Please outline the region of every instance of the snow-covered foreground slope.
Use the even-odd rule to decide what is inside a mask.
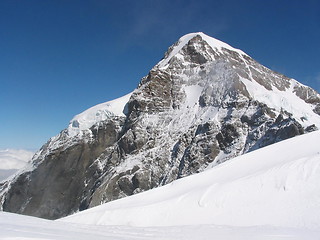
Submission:
[[[148,239],[157,240],[207,240],[211,239],[228,240],[277,240],[281,239],[300,240],[319,240],[320,230],[315,230],[284,228],[263,226],[255,227],[235,227],[225,226],[203,225],[180,226],[160,227],[145,227],[119,226],[105,226],[97,225],[75,224],[42,219],[10,213],[0,212],[0,239],[7,240],[84,240],[92,239],[97,240],[144,240]]]
[[[0,150],[0,181],[4,180],[5,179],[13,174],[25,166],[27,162],[31,159],[34,153],[30,151],[24,150],[8,149],[4,149],[6,150]]]
[[[97,225],[151,226],[174,226],[207,224],[237,226],[248,226],[269,225],[281,227],[320,229],[320,132],[318,131],[281,142],[241,156],[201,173],[181,179],[163,187],[112,202],[81,212],[60,220],[64,222],[85,223]]]

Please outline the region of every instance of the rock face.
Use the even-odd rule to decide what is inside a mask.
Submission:
[[[69,127],[51,139],[34,156],[32,165],[13,179],[0,185],[2,210],[53,219],[54,219],[107,202],[166,184],[176,179],[196,173],[215,166],[233,157],[291,137],[315,130],[320,126],[320,95],[314,90],[261,65],[243,52],[202,33],[193,33],[184,36],[167,51],[163,60],[155,66],[132,93],[114,101],[98,105],[76,116],[70,123]]]

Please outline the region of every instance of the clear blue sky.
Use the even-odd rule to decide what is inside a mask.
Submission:
[[[168,47],[186,33],[201,31],[241,49],[263,64],[272,69],[282,73],[314,88],[320,91],[320,1],[302,0],[298,1],[292,0],[244,1],[238,0],[198,1],[178,0],[145,1],[69,0],[0,0],[0,149],[11,148],[37,149],[51,137],[57,134],[68,125],[69,120],[75,115],[92,106],[121,96],[130,92],[135,88],[140,80],[163,56]]]

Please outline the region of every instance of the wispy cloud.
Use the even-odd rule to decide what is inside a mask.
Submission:
[[[228,28],[227,20],[224,16],[223,12],[225,11],[221,5],[217,4],[214,7],[211,1],[209,8],[206,1],[170,0],[161,0],[156,1],[132,1],[135,3],[123,6],[123,11],[127,16],[119,26],[126,32],[126,36],[123,40],[124,45],[140,44],[142,38],[144,43],[151,42],[151,45],[156,45],[164,41],[168,41],[171,43],[184,34],[191,32],[200,31],[206,32],[208,34],[214,36]]]

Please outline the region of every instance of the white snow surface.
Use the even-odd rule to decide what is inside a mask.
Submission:
[[[34,153],[35,152],[19,149],[3,149],[5,150],[0,150],[0,181],[4,180],[21,169],[26,166],[27,162],[31,160]]]
[[[204,88],[198,85],[192,85],[190,86],[184,86],[184,90],[186,94],[186,100],[185,104],[189,107],[193,107],[194,105],[198,104],[200,96]]]
[[[126,95],[117,99],[96,105],[75,116],[69,123],[68,131],[69,135],[73,136],[81,131],[86,130],[93,126],[93,125],[97,123],[108,119],[114,116],[125,116],[125,111],[126,111],[125,107],[130,98],[132,93]]]
[[[222,225],[235,227],[272,226],[284,228],[292,228],[320,230],[320,149],[319,145],[320,139],[320,130],[275,144],[235,158],[204,172],[175,181],[165,186],[98,206],[62,219],[60,221],[80,224],[136,226],[141,227],[199,225]]]
[[[7,240],[86,240],[90,239],[99,240],[144,240],[148,239],[157,240],[209,240],[213,239],[226,240],[277,240],[281,239],[300,240],[314,240],[319,239],[320,231],[316,230],[285,228],[281,228],[270,226],[248,227],[236,227],[226,226],[204,225],[176,226],[166,227],[145,227],[119,226],[107,226],[83,224],[74,224],[65,222],[53,221],[26,216],[3,212],[0,212],[0,239]]]

